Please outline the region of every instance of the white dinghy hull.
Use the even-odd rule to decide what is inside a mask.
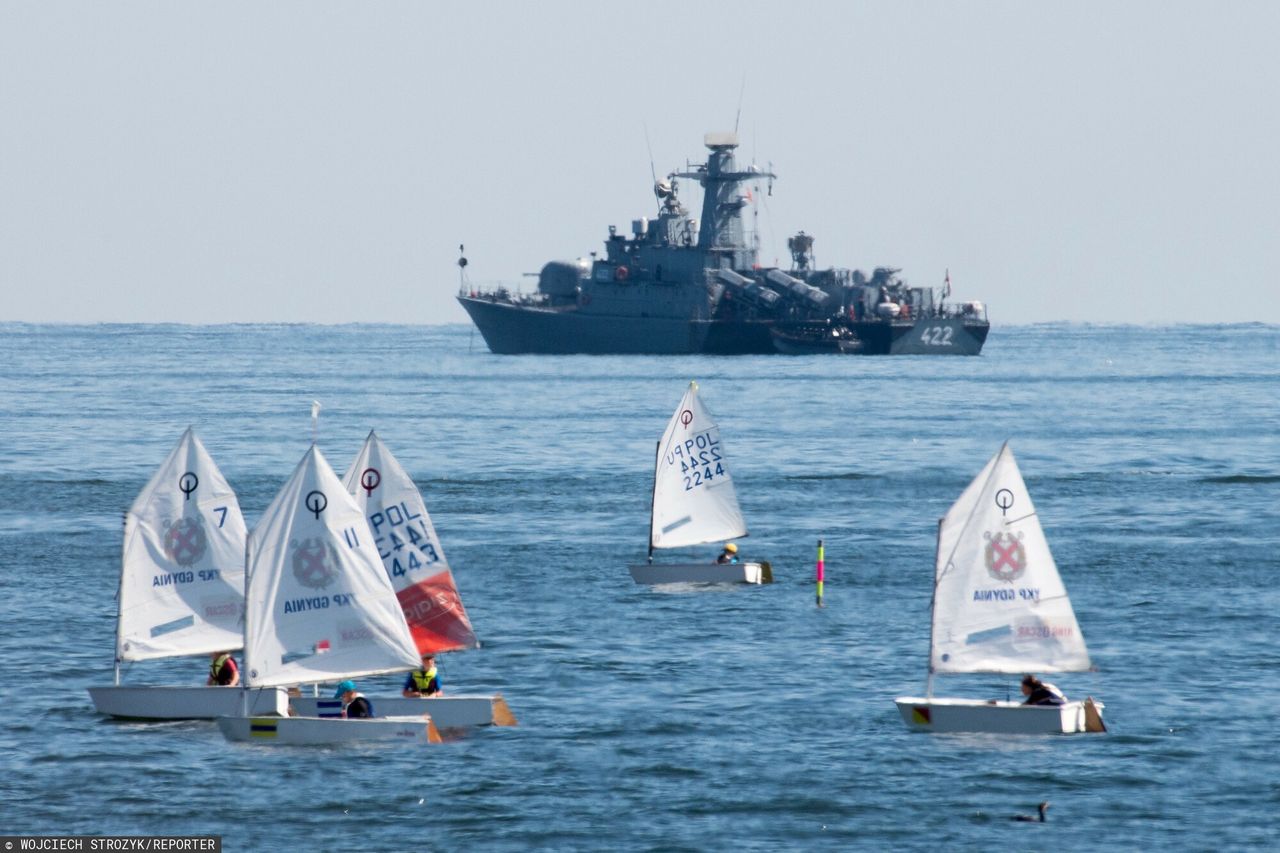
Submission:
[[[629,567],[633,580],[640,584],[703,583],[733,583],[764,584],[773,582],[771,567],[768,562],[746,562],[737,564],[699,563],[677,564],[652,564],[634,565]]]
[[[1089,699],[1069,702],[1059,706],[1029,706],[1009,701],[989,701],[949,698],[903,697],[895,700],[901,716],[909,728],[922,731],[1010,734],[1065,734],[1104,731],[1101,721],[1102,703]],[[1095,724],[1089,724],[1090,709],[1094,711]]]
[[[139,720],[213,719],[243,712],[242,690],[238,687],[204,686],[179,687],[175,686],[115,686],[88,687],[96,712],[114,717]],[[250,688],[251,713],[258,715],[286,715],[288,711],[288,699],[284,688]]]
[[[267,716],[269,717],[218,717],[218,727],[228,741],[270,744],[303,745],[331,745],[385,741],[422,744],[440,742],[440,736],[432,720],[425,716],[392,718],[352,719]]]
[[[369,696],[377,713],[383,713],[393,717],[428,715],[439,729],[492,725],[501,726],[515,726],[517,722],[505,700],[500,694],[478,696],[465,695],[423,698],[389,697]],[[328,718],[341,716],[342,700],[306,697],[291,697],[290,705],[298,716]]]

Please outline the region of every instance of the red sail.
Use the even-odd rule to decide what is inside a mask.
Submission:
[[[420,654],[477,648],[479,644],[473,630],[450,571],[447,569],[396,593],[412,635]]]

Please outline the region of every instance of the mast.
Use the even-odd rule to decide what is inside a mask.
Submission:
[[[661,447],[661,439],[655,442],[655,460],[653,482],[651,493],[650,518],[650,532],[648,538],[648,563],[652,565],[654,548],[653,545],[652,534],[654,518],[654,508],[656,500],[656,494],[658,471],[658,466],[660,461]]]
[[[931,700],[933,687],[934,671],[932,658],[934,639],[934,612],[936,604],[936,594],[938,586],[938,579],[936,567],[937,561],[940,556],[942,526],[945,520],[945,516],[938,520],[937,531],[937,537],[935,549],[935,578],[931,594],[930,615],[930,641],[929,645],[926,690],[926,698]]]
[[[124,533],[122,538],[121,569],[118,581],[116,598],[117,604],[117,620],[115,648],[113,653],[114,685],[120,686],[120,646],[122,633],[123,603],[122,599],[124,575],[130,530],[129,521],[130,512],[126,511],[123,521]]]
[[[249,642],[248,607],[250,579],[249,570],[249,558],[250,544],[253,537],[251,532],[245,539],[244,560],[244,601],[242,605],[242,617],[244,636],[244,640],[242,652],[241,703],[241,716],[249,716],[249,682],[250,674],[249,659],[250,655]]]

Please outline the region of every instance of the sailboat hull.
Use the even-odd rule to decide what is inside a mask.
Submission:
[[[361,719],[294,717],[250,717],[226,716],[218,718],[218,727],[227,740],[235,742],[249,742],[266,744],[305,745],[328,745],[385,741],[420,744],[441,742],[439,734],[430,718],[424,715],[413,717]]]
[[[1028,706],[1008,701],[989,701],[949,698],[902,697],[895,701],[906,726],[916,730],[935,732],[962,732],[1008,734],[1066,734],[1105,730],[1101,726],[1102,703],[1091,700],[1069,702],[1060,706]],[[1096,726],[1091,726],[1087,718],[1089,704],[1096,710]]]
[[[515,726],[517,722],[505,700],[499,693],[494,695],[472,696],[466,695],[424,698],[384,697],[371,696],[370,700],[376,713],[396,717],[428,714],[438,728],[457,728],[488,725]],[[293,697],[290,701],[293,711],[301,717],[338,717],[341,713],[341,700],[306,697]]]
[[[120,718],[143,720],[211,719],[242,712],[242,689],[238,687],[200,686],[133,686],[114,685],[87,688],[97,712]],[[288,711],[288,698],[283,688],[255,688],[250,691],[251,713],[258,715],[286,715]]]
[[[640,584],[700,583],[740,583],[757,584],[772,583],[771,565],[767,562],[748,562],[735,564],[701,563],[677,564],[654,564],[634,565],[629,567],[633,580]]]

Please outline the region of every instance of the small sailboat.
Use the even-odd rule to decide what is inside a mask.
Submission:
[[[480,645],[467,614],[437,534],[418,487],[373,430],[343,478],[344,486],[362,507],[384,567],[398,599],[420,656],[475,648]],[[436,697],[373,697],[377,711],[393,715],[429,713],[439,729],[477,725],[516,725],[515,718],[502,695],[452,695]],[[332,717],[341,713],[341,701],[321,698],[293,697],[291,705],[298,714]]]
[[[199,680],[189,686],[121,685],[121,663],[236,651],[242,647],[243,564],[246,529],[236,496],[194,431],[189,427],[135,500],[126,515],[119,587],[114,684],[87,688],[97,712],[132,719],[211,719],[234,712],[241,706],[241,690],[231,687],[204,686],[206,668],[198,667]],[[256,713],[282,712],[287,707],[284,692],[273,688],[256,691],[251,698]]]
[[[341,681],[369,675],[409,670],[419,663],[417,650],[362,510],[313,444],[248,538],[246,550],[244,681],[251,688]],[[228,740],[268,743],[325,744],[373,740],[438,741],[439,735],[428,715],[355,719],[300,716],[258,717],[242,711],[240,715],[219,717],[218,726]]]
[[[895,701],[907,726],[933,732],[1068,733],[1105,730],[1101,717],[1102,703],[1089,699],[1057,705],[1024,705],[1019,702],[933,697],[933,676],[940,673],[1017,673],[1086,671],[1092,669],[1085,642],[1012,451],[1006,442],[939,522],[935,568],[929,671],[925,697],[901,697]]]
[[[697,382],[691,382],[657,446],[647,564],[630,566],[631,575],[637,583],[655,584],[684,582],[705,583],[743,582],[757,584],[773,581],[769,562],[653,564],[654,549],[684,547],[734,539],[748,535],[738,502],[718,426],[699,398]]]

